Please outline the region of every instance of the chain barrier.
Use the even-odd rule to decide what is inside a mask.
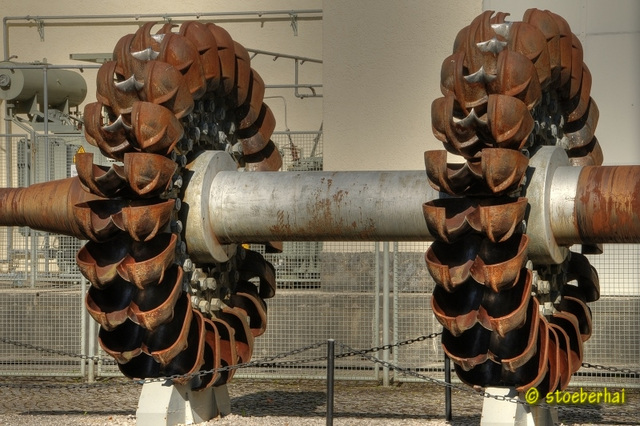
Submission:
[[[30,344],[10,339],[4,337],[0,337],[0,342],[9,344],[18,347],[34,350],[40,352],[56,355],[67,356],[67,357],[76,358],[101,362],[105,361],[110,363],[114,363],[113,359],[104,358],[97,356],[92,356],[84,354],[78,354],[73,352],[58,350]]]
[[[618,373],[631,375],[640,377],[640,371],[636,370],[632,370],[627,368],[621,368],[609,366],[605,366],[597,364],[593,364],[585,362],[583,362],[581,366],[585,368],[590,368],[601,371],[605,371]]]
[[[227,366],[221,368],[208,370],[202,370],[194,373],[153,378],[132,380],[130,383],[135,384],[141,384],[155,382],[163,382],[169,380],[186,379],[238,369],[253,367],[272,367],[302,364],[322,361],[326,362],[327,355],[300,360],[276,361],[327,345],[326,341],[311,344],[304,347],[298,348],[259,360]],[[66,351],[58,350],[30,344],[6,338],[0,336],[0,342],[10,344],[14,346],[34,350],[40,352],[105,363],[113,364],[115,362],[110,358],[106,358],[95,355],[93,356]],[[434,338],[442,334],[438,332],[402,341],[395,343],[338,355],[337,358],[344,358],[356,355],[371,353],[411,344]],[[11,384],[0,384],[0,386],[8,387]],[[35,385],[42,387],[51,387],[47,385]],[[79,384],[73,386],[83,386]]]
[[[374,353],[429,340],[440,336],[443,332],[436,332],[421,336],[390,344],[357,350],[339,342],[335,343],[345,351],[333,357],[337,359],[359,356],[405,375],[410,376],[441,386],[448,387],[478,396],[527,405],[524,401],[517,398],[491,394],[468,386],[449,383],[417,372],[409,368],[398,366],[370,355]],[[298,360],[282,360],[285,358],[303,353],[327,345],[326,340],[257,360],[223,367],[218,369],[204,370],[192,373],[154,378],[132,380],[122,384],[140,384],[170,381],[178,379],[191,379],[196,377],[238,369],[254,367],[270,368],[281,366],[291,366],[316,362],[327,361],[327,355]],[[0,342],[40,352],[114,365],[113,359],[92,355],[80,354],[68,351],[57,350],[14,340],[0,336]],[[583,362],[582,367],[603,371],[640,376],[640,371]],[[75,388],[90,387],[98,385],[111,386],[111,384],[97,382],[89,384],[34,384],[29,386],[42,388],[71,387]],[[1,387],[24,387],[24,384],[0,383]]]
[[[425,335],[403,341],[367,349],[359,350],[355,350],[351,349],[351,351],[334,356],[336,359],[367,354],[391,349],[395,347],[398,347],[420,342],[440,336],[443,332],[435,332],[428,335]],[[341,346],[346,347],[348,346],[344,345],[337,343]]]
[[[509,397],[501,395],[494,395],[487,392],[478,390],[465,385],[460,385],[452,383],[448,383],[445,381],[421,374],[409,368],[398,366],[389,362],[382,360],[368,354],[370,350],[356,350],[346,345],[336,342],[337,345],[348,351],[335,357],[335,358],[346,356],[361,356],[373,362],[381,365],[392,370],[400,372],[402,374],[414,377],[441,386],[459,390],[468,393],[478,396],[516,403],[524,405],[530,405],[524,401],[514,397]]]

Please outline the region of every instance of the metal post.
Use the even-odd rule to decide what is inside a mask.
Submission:
[[[89,325],[88,330],[89,330],[88,341],[88,356],[92,357],[96,355],[96,325],[93,321],[89,321]],[[95,362],[93,359],[89,362],[88,371],[88,382],[91,383],[95,382]]]
[[[81,328],[80,337],[80,341],[81,355],[87,356],[86,339],[87,341],[87,312],[84,306],[84,297],[87,292],[87,281],[85,277],[81,274],[80,284],[80,288],[81,292],[80,297],[80,311],[81,313],[80,317],[81,319],[80,324]],[[86,376],[87,363],[92,363],[94,360],[83,360],[81,363],[81,376],[84,377]]]
[[[376,241],[374,244],[375,262],[375,270],[374,315],[372,326],[373,338],[372,346],[375,347],[380,346],[380,335],[379,331],[380,323],[380,242]],[[380,379],[380,367],[378,363],[374,363],[374,377],[376,381]]]
[[[398,326],[399,310],[399,293],[398,286],[399,280],[398,273],[399,267],[398,263],[399,251],[399,242],[393,242],[393,281],[392,285],[393,291],[393,319],[392,323],[393,331],[393,342],[397,342],[400,341]],[[398,365],[398,348],[396,348],[393,352],[392,361],[394,365]]]
[[[36,250],[37,244],[37,230],[31,228],[28,230],[30,245],[30,261],[29,265],[30,277],[29,275],[31,289],[36,287],[37,252]],[[37,137],[34,130],[32,133],[32,142],[29,154],[31,158],[30,179],[29,184],[36,182],[36,175],[35,171],[36,167],[36,153],[35,146]],[[24,270],[27,270],[26,266]]]
[[[390,295],[389,282],[390,257],[389,248],[389,242],[383,242],[383,309],[382,315],[383,325],[382,323],[383,331],[383,345],[387,345],[390,343],[389,328],[389,308],[390,303],[389,299]],[[383,365],[383,386],[389,386],[390,382],[390,372],[387,364]],[[389,361],[390,349],[385,349],[383,352],[383,362],[388,363]]]
[[[327,407],[326,422],[327,426],[333,426],[333,413],[334,391],[334,380],[335,358],[335,339],[328,339],[327,354]]]
[[[446,386],[445,389],[445,419],[448,421],[452,420],[452,395],[450,386]],[[444,353],[444,372],[445,382],[449,385],[451,384],[451,371],[450,358]]]
[[[6,135],[5,138],[5,152],[6,156],[5,160],[5,164],[6,186],[14,186],[17,182],[14,183],[12,177],[12,163],[13,165],[12,156],[13,158],[12,149],[12,139],[10,135],[11,131],[12,131],[11,126],[10,110],[8,106],[6,106],[7,102],[5,102],[5,116],[4,118]],[[11,268],[13,256],[13,227],[9,227],[7,230],[7,237],[8,257],[10,268]]]
[[[51,147],[49,141],[49,131],[48,120],[49,108],[48,104],[49,100],[48,93],[48,69],[46,63],[43,67],[43,111],[44,119],[43,123],[44,141],[44,146],[45,176],[44,181],[48,181],[52,179],[51,174],[51,166],[50,162],[51,156]],[[50,242],[48,232],[43,237],[43,245],[44,253],[43,257],[44,265],[44,273],[48,275],[49,269],[49,248]]]

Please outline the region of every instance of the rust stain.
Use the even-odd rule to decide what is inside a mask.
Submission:
[[[579,178],[577,200],[575,209],[578,231],[584,243],[615,243],[636,242],[640,237],[640,166],[620,166],[602,167],[590,166],[584,168]]]

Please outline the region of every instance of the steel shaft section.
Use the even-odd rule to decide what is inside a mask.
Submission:
[[[217,239],[223,243],[278,240],[288,241],[429,241],[433,239],[426,226],[422,210],[422,203],[441,197],[439,193],[430,187],[424,171],[308,172],[282,172],[253,174],[222,171],[215,176],[209,195],[209,214],[213,231]]]

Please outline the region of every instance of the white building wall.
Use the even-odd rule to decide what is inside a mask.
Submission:
[[[456,33],[481,12],[481,1],[388,1],[384,0],[354,1],[327,0],[323,1],[324,16],[323,44],[324,72],[325,168],[329,170],[365,170],[424,169],[424,150],[441,148],[441,144],[433,137],[430,119],[430,103],[440,95],[439,84],[441,62],[450,55]]]

